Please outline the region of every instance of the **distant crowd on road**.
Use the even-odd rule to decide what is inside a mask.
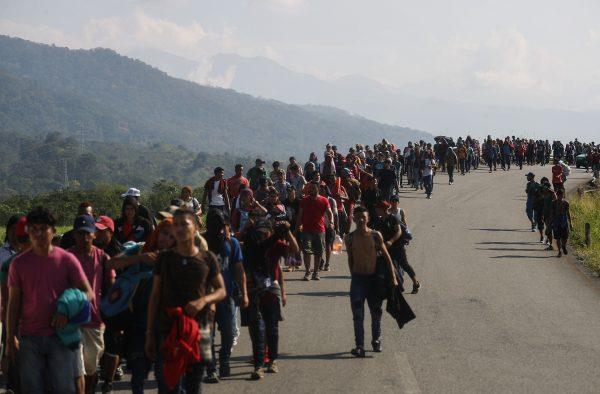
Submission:
[[[154,214],[141,203],[141,191],[133,187],[124,193],[121,214],[115,218],[95,213],[93,202],[81,202],[72,231],[57,236],[55,215],[43,207],[12,217],[6,225],[6,242],[0,250],[0,275],[3,334],[2,369],[11,392],[94,393],[99,382],[104,393],[112,392],[113,382],[122,378],[122,360],[131,374],[131,392],[142,393],[152,367],[161,393],[200,393],[202,383],[216,383],[231,375],[230,357],[242,327],[247,327],[252,345],[253,380],[263,379],[265,373],[278,373],[279,327],[287,301],[285,275],[300,269],[305,281],[319,281],[324,272],[333,270],[331,255],[346,249],[351,276],[349,296],[356,340],[351,355],[365,357],[364,306],[366,300],[371,316],[372,351],[382,352],[381,335],[382,303],[387,300],[386,310],[401,327],[415,317],[403,296],[403,272],[411,279],[413,295],[422,287],[405,251],[412,238],[406,212],[400,207],[403,187],[424,190],[425,198],[432,199],[435,177],[445,172],[452,186],[455,172],[465,176],[485,162],[490,172],[535,164],[546,165],[553,159],[552,182],[537,184],[529,173],[527,212],[534,232],[536,226],[551,246],[553,235],[564,254],[570,219],[563,186],[573,165],[591,167],[596,178],[600,169],[600,150],[595,144],[549,142],[514,138],[478,140],[468,137],[456,140],[440,135],[433,144],[419,141],[400,147],[384,140],[372,146],[357,144],[344,153],[328,143],[322,153],[312,153],[302,166],[293,156],[288,163],[273,162],[269,169],[260,157],[247,172],[242,164],[235,165],[233,176],[226,178],[224,168],[216,167],[197,199],[191,187],[184,187],[178,197],[165,203],[165,209]],[[215,336],[220,331],[220,348],[216,351]]]

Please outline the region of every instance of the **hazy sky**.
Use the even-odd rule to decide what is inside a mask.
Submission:
[[[157,49],[198,61],[208,67],[207,59],[217,52],[233,52],[243,55],[268,57],[292,69],[329,79],[349,74],[360,74],[419,95],[482,103],[568,109],[600,110],[600,0],[543,1],[429,0],[412,1],[396,0],[377,1],[333,0],[229,0],[211,1],[189,0],[154,0],[140,1],[106,0],[53,1],[0,0],[0,33],[74,48],[109,47],[122,52],[138,48]]]

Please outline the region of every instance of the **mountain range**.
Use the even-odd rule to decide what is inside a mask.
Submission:
[[[402,144],[409,140],[430,139],[431,135],[421,131],[378,123],[335,108],[310,105],[292,105],[274,100],[254,97],[228,89],[206,86],[173,77],[156,68],[108,49],[76,50],[40,44],[0,35],[0,130],[38,136],[57,131],[67,135],[102,141],[118,141],[123,143],[158,142],[181,145],[191,150],[242,155],[259,154],[265,157],[286,157],[293,154],[303,157],[313,150],[317,151],[328,142],[349,146],[359,142],[372,143],[384,138]]]
[[[206,82],[227,87],[256,96],[279,100],[294,104],[330,105],[383,123],[407,126],[430,131],[435,134],[458,136],[470,133],[480,137],[490,134],[523,136],[548,139],[565,139],[576,136],[583,140],[597,138],[600,113],[520,107],[506,103],[502,105],[488,105],[461,101],[459,95],[454,101],[420,96],[376,81],[360,75],[350,75],[332,80],[320,79],[308,74],[293,71],[269,59],[261,57],[243,57],[236,54],[218,54],[212,57],[208,65],[192,61],[158,51],[147,51],[137,50],[134,55],[153,64],[160,64],[162,69],[171,74],[183,78],[194,79],[200,75]]]

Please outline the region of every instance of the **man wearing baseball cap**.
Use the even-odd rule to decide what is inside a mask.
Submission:
[[[246,176],[249,181],[250,187],[254,192],[259,188],[260,184],[260,178],[269,178],[266,170],[264,167],[265,161],[259,158],[255,159],[255,166],[248,170]]]
[[[82,366],[85,374],[85,393],[94,393],[98,381],[97,366],[104,350],[104,326],[100,313],[100,302],[104,292],[114,283],[115,272],[107,267],[107,263],[110,258],[103,250],[93,245],[98,224],[91,215],[80,215],[75,219],[74,228],[75,246],[69,250],[78,260],[91,286],[95,296],[92,302],[92,314],[91,321],[81,327],[82,347],[78,366]],[[111,224],[104,219],[99,226],[107,228]]]
[[[101,215],[96,220],[95,224],[96,230],[94,242],[95,246],[101,249],[110,257],[114,257],[122,252],[122,245],[114,236],[115,227],[113,219],[107,216]]]

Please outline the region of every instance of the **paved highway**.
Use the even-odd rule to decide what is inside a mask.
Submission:
[[[382,353],[367,352],[367,359],[355,359],[348,354],[354,344],[351,314],[348,295],[349,277],[345,254],[334,258],[331,272],[323,273],[321,281],[302,282],[302,272],[287,274],[288,303],[285,321],[280,324],[280,374],[266,374],[263,381],[249,381],[251,348],[247,330],[243,327],[239,345],[234,348],[231,377],[218,384],[203,386],[206,393],[302,393],[315,392],[371,393],[598,393],[600,389],[600,281],[582,273],[572,256],[557,259],[554,252],[544,251],[537,234],[530,232],[524,209],[525,170],[489,173],[481,170],[466,176],[457,175],[455,185],[448,186],[446,174],[437,174],[432,200],[426,200],[423,193],[403,188],[401,202],[415,237],[408,249],[409,258],[423,285],[420,294],[406,296],[418,317],[401,331],[384,311]],[[574,170],[567,186],[573,187],[590,176],[579,170]],[[550,167],[534,167],[537,178],[550,175]],[[367,312],[365,343],[371,343]]]

